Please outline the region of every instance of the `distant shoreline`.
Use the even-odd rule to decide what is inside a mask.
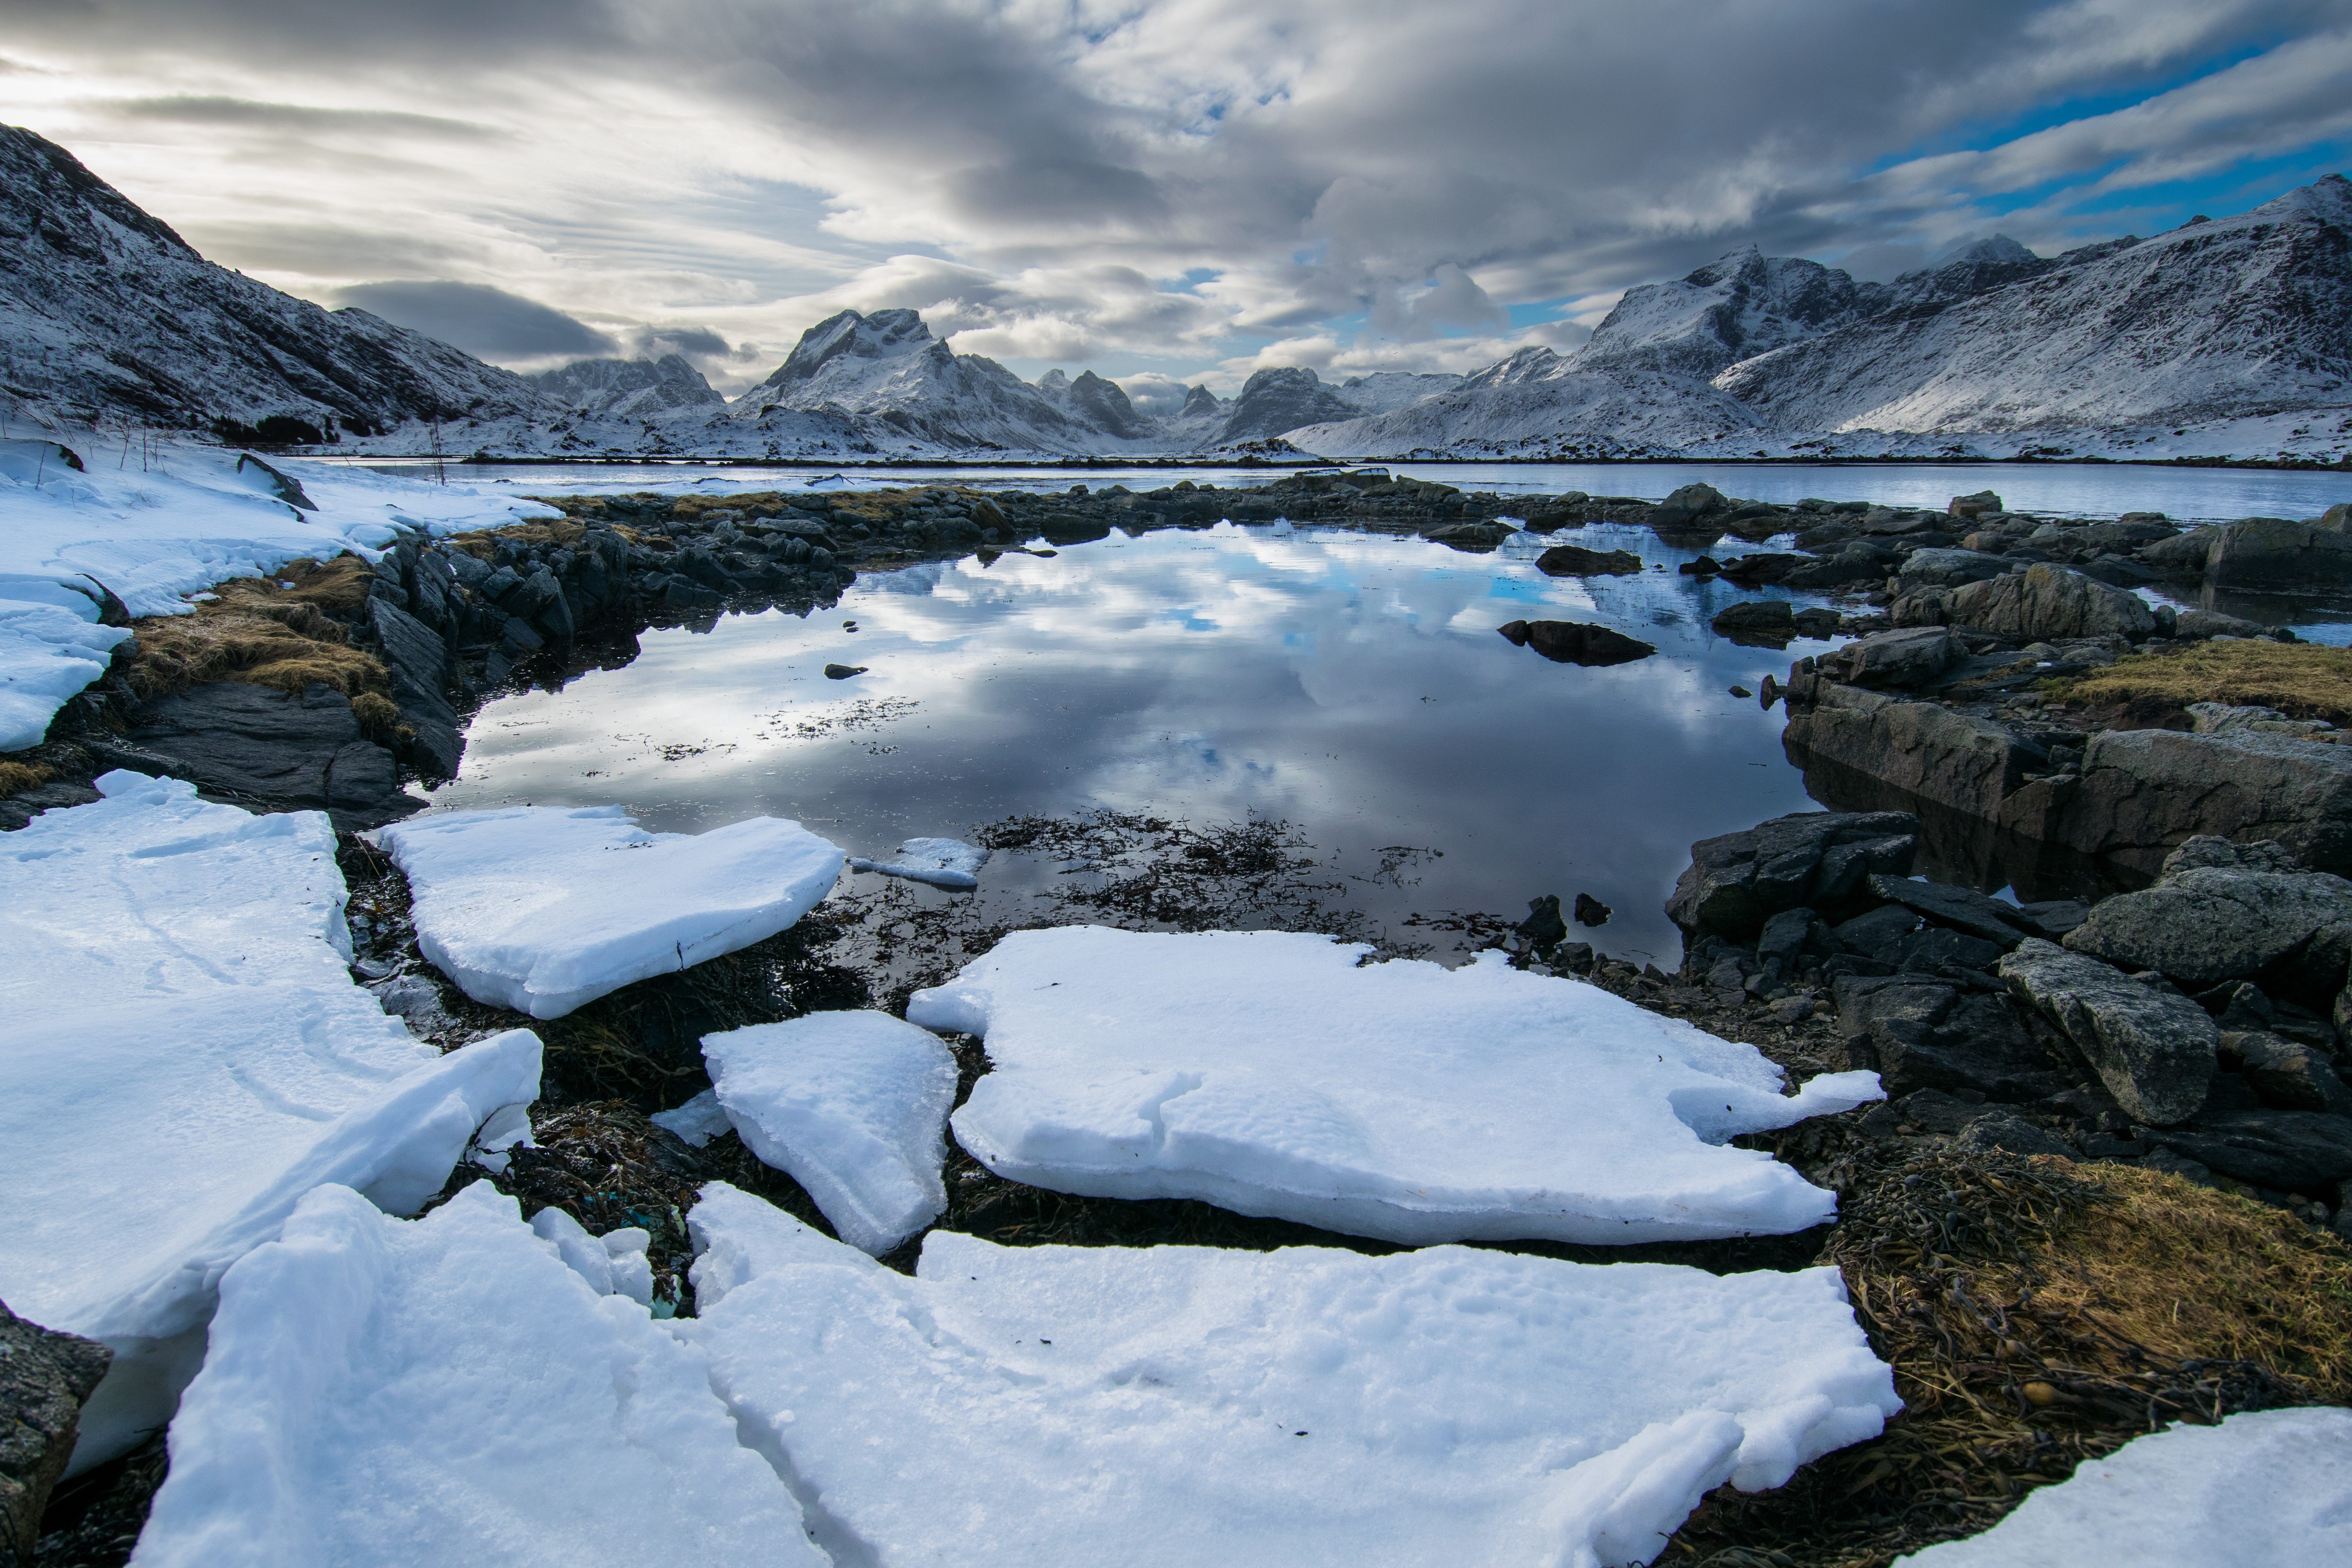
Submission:
[[[1757,467],[2105,467],[2352,472],[2352,456],[2331,463],[2310,458],[2249,458],[2187,457],[2162,458],[1823,456],[1802,458],[1679,457],[1643,458],[1516,457],[1403,458],[1223,458],[1151,455],[1075,457],[1055,459],[863,458],[645,456],[453,457],[425,453],[349,453],[307,448],[257,447],[273,455],[362,465],[373,462],[442,462],[452,468],[544,467],[677,467],[857,471],[981,469],[1051,472],[1133,468],[1202,469],[1262,468],[1269,472],[1411,464],[1415,467],[1647,467],[1715,465]]]

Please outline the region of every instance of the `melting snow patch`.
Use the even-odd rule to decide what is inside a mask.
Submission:
[[[681,970],[754,943],[789,927],[831,891],[841,871],[842,851],[792,821],[758,816],[698,835],[648,833],[618,807],[524,807],[427,816],[380,830],[375,837],[410,879],[418,942],[425,955],[473,998],[551,1020],[632,982]]]
[[[907,840],[898,847],[896,859],[883,863],[863,858],[852,858],[846,862],[849,869],[919,881],[948,889],[967,890],[977,888],[977,874],[990,858],[990,850],[950,838],[930,837]]]
[[[1528,975],[1491,958],[1452,972],[1427,962],[1365,963],[1369,949],[1292,932],[1143,934],[1085,927],[1014,932],[947,985],[915,994],[907,1016],[928,1028],[984,1035],[993,1068],[952,1119],[959,1142],[1002,1176],[1054,1190],[1108,1197],[1197,1197],[1234,1210],[1406,1243],[1524,1237],[1605,1244],[1793,1232],[1832,1217],[1835,1199],[1764,1153],[1725,1146],[1731,1134],[1783,1126],[1883,1097],[1874,1073],[1824,1074],[1787,1098],[1779,1069],[1751,1046],[1724,1041],[1580,982]]]
[[[706,1089],[675,1109],[652,1114],[648,1120],[676,1135],[691,1148],[704,1148],[712,1138],[732,1130],[732,1125],[715,1091]]]
[[[0,1148],[6,1149],[10,1223],[0,1230],[0,1297],[30,1320],[106,1341],[118,1352],[114,1370],[82,1418],[81,1467],[111,1456],[163,1418],[191,1372],[223,1270],[272,1236],[303,1194],[329,1181],[358,1189],[386,1209],[413,1211],[439,1188],[486,1119],[537,1097],[541,1044],[529,1031],[514,1030],[444,1056],[415,1040],[350,977],[333,832],[319,812],[259,816],[197,800],[189,784],[117,771],[99,780],[104,801],[46,814],[0,841],[0,1016],[7,1017],[7,1048],[0,1053]]]
[[[515,1202],[479,1182],[420,1222],[388,1219],[346,1188],[325,1186],[304,1199],[275,1241],[250,1253],[225,1277],[206,1359],[171,1429],[171,1468],[132,1561],[143,1568],[232,1563],[289,1568],[476,1563],[510,1564],[825,1564],[805,1535],[793,1497],[760,1457],[743,1447],[698,1357],[625,1297],[596,1293],[520,1219]]]
[[[2223,1563],[2315,1564],[2352,1562],[2352,1410],[2325,1407],[2237,1414],[2212,1426],[2176,1426],[2135,1439],[2104,1458],[2084,1460],[2066,1482],[2038,1489],[1992,1530],[1969,1539],[1938,1544],[1898,1561],[1920,1568],[2063,1568],[2113,1563],[2138,1568],[2206,1568]]]
[[[916,1278],[901,1278],[723,1183],[711,1184],[689,1221],[704,1254],[692,1270],[703,1316],[678,1328],[709,1355],[713,1381],[755,1442],[812,1498],[811,1529],[840,1561],[892,1565],[968,1561],[1038,1568],[1172,1565],[1553,1563],[1588,1567],[1647,1562],[1710,1488],[1773,1488],[1820,1454],[1876,1435],[1901,1402],[1853,1320],[1835,1269],[1722,1276],[1663,1265],[1583,1265],[1450,1247],[1375,1258],[1334,1249],[1003,1247],[950,1232],[928,1236]]]
[[[808,1193],[844,1240],[873,1255],[887,1254],[943,1211],[944,1131],[959,1079],[954,1058],[935,1036],[885,1013],[862,1011],[822,1013],[704,1037],[702,1044],[718,1100],[743,1141],[764,1163],[791,1174]]]

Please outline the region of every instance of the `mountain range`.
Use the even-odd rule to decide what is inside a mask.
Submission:
[[[2335,461],[2352,450],[2352,183],[2334,174],[2242,215],[2042,257],[2000,236],[1888,283],[1864,281],[1814,261],[1738,251],[1675,280],[1632,288],[1580,349],[1527,348],[1470,376],[1379,374],[1332,384],[1304,366],[1260,370],[1229,400],[1199,384],[1173,416],[1144,414],[1111,379],[1055,370],[1030,383],[987,357],[956,353],[910,310],[845,310],[811,328],[768,378],[730,402],[685,358],[585,360],[533,376],[505,371],[359,309],[328,310],[212,263],[56,145],[28,132],[0,126],[0,390],[43,418],[86,425],[212,428],[226,438],[416,452],[431,440],[454,452],[853,458],[1232,453],[1280,439],[1307,454],[1367,458],[1900,456],[2303,456]]]

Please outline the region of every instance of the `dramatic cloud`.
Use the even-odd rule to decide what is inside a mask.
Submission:
[[[616,349],[614,340],[566,314],[490,286],[445,281],[365,283],[341,289],[335,302],[340,306],[356,307],[494,363],[506,364],[612,354]]]
[[[1475,368],[1528,342],[1573,348],[1619,291],[1751,244],[1887,276],[1996,229],[2042,250],[2245,206],[2336,166],[2352,140],[2352,0],[1802,0],[1769,7],[1728,0],[1460,0],[1443,7],[1410,0],[415,0],[395,8],[318,0],[22,0],[10,16],[10,116],[60,141],[220,259],[315,299],[394,276],[479,285],[511,305],[444,303],[446,330],[532,342],[524,303],[632,352],[671,342],[728,390],[756,381],[807,325],[838,309],[917,308],[939,333],[1024,372],[1091,365],[1157,402],[1204,376],[1223,391],[1261,363],[1307,363],[1326,374]]]

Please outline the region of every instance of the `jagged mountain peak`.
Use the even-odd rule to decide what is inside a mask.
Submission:
[[[812,380],[840,359],[882,360],[919,353],[934,344],[931,334],[917,310],[895,308],[866,314],[846,309],[807,329],[782,364],[767,379],[765,385],[779,386]]]
[[[575,361],[562,367],[525,377],[577,416],[635,418],[656,417],[682,409],[722,405],[725,400],[685,356],[673,353],[656,359],[593,358]]]
[[[2273,220],[2306,216],[2339,225],[2352,224],[2352,182],[2341,174],[2329,174],[2305,186],[2297,187],[2252,210],[2245,217]]]

